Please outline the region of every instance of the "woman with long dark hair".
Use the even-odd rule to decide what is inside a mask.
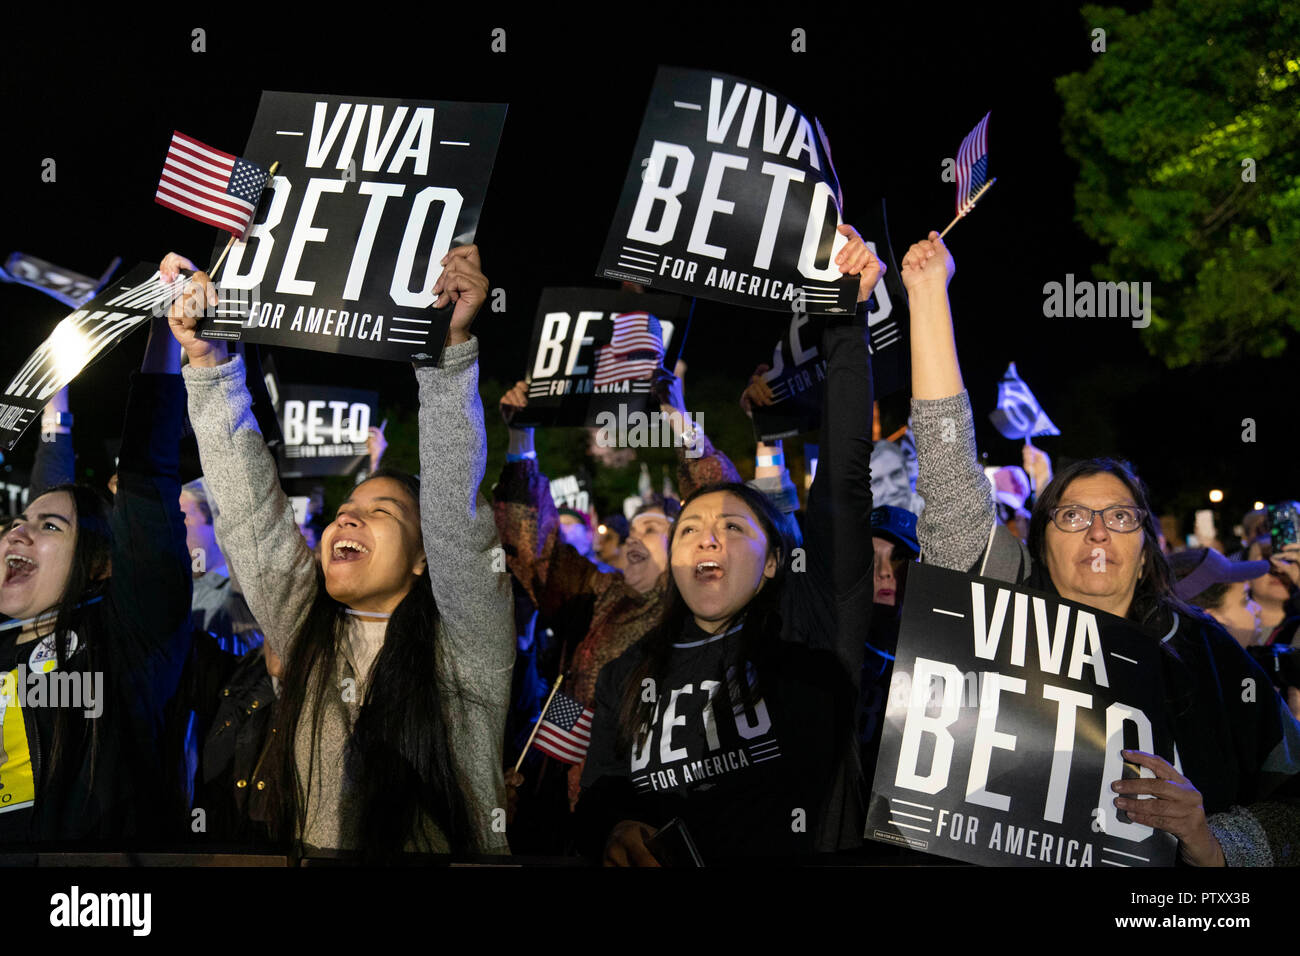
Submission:
[[[821,458],[806,510],[803,548],[795,550],[786,517],[759,491],[737,482],[702,487],[687,498],[669,536],[669,573],[663,618],[650,634],[602,670],[597,682],[595,713],[578,814],[585,850],[612,865],[652,865],[678,856],[681,838],[659,830],[676,819],[672,831],[688,833],[705,863],[830,851],[859,842],[862,831],[854,749],[854,707],[873,598],[870,473],[872,394],[866,330],[866,302],[883,268],[854,232],[837,259],[841,272],[860,276],[859,313],[850,320],[830,321],[821,345],[827,361]]]
[[[1177,598],[1170,567],[1158,544],[1158,527],[1143,484],[1125,464],[1106,458],[1081,461],[1061,470],[1040,494],[1031,516],[1027,543],[1023,544],[995,520],[990,487],[978,463],[971,410],[958,363],[946,286],[956,270],[944,243],[935,232],[910,248],[902,264],[902,278],[909,294],[913,367],[912,417],[919,459],[918,491],[927,502],[917,527],[924,562],[1025,585],[1126,618],[1145,629],[1160,646],[1166,709],[1177,745],[1182,772],[1157,755],[1129,751],[1127,758],[1145,769],[1141,778],[1114,782],[1115,805],[1136,822],[1177,835],[1183,861],[1196,865],[1300,863],[1293,849],[1286,860],[1282,851],[1300,839],[1300,729],[1259,667],[1221,627]]]
[[[218,342],[201,340],[194,331],[208,277],[197,272],[195,299],[172,312],[172,330],[191,358],[184,377],[206,479],[218,505],[217,530],[250,606],[285,669],[275,730],[284,803],[282,834],[314,849],[359,850],[376,859],[406,851],[461,854],[505,851],[503,786],[501,752],[514,649],[510,579],[497,568],[498,544],[491,509],[478,493],[486,460],[483,414],[477,390],[477,341],[467,331],[488,290],[474,245],[452,249],[433,291],[455,307],[441,366],[418,369],[422,479],[383,470],[357,486],[321,535],[319,566],[299,531],[252,413],[242,363]],[[173,254],[163,261],[164,274],[190,264]]]
[[[161,319],[151,327],[144,364],[132,380],[123,429],[116,498],[110,503],[102,491],[83,484],[59,484],[34,498],[0,537],[0,612],[10,618],[0,629],[0,846],[31,845],[124,848],[150,844],[166,835],[170,791],[160,748],[164,706],[175,691],[190,641],[190,563],[178,498],[182,392],[179,350]]]

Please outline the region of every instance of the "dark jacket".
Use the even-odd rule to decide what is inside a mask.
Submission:
[[[657,624],[665,588],[664,579],[644,594],[628,586],[622,573],[587,559],[566,543],[559,533],[559,516],[550,492],[549,481],[532,459],[506,463],[494,492],[494,514],[509,570],[540,614],[541,625],[554,631],[559,646],[545,656],[554,658],[558,673],[552,673],[544,660],[541,675],[550,684],[559,673],[565,676],[563,692],[585,706],[592,706],[598,672],[643,637]],[[698,457],[688,457],[679,446],[678,482],[684,496],[706,484],[740,481],[734,464],[701,433]],[[578,798],[581,764],[564,768],[567,801],[571,806]],[[552,788],[560,785],[555,766],[539,766],[525,800],[530,800],[540,774],[545,774]],[[549,792],[541,798],[553,806],[560,805]],[[557,816],[552,817],[559,828],[568,825]]]
[[[196,710],[202,744],[198,776],[195,787],[195,806],[206,809],[207,837],[211,842],[260,847],[273,845],[272,830],[277,817],[278,779],[273,771],[280,765],[271,752],[276,733],[277,699],[261,646],[237,658],[219,650],[224,666],[211,662],[205,684],[211,688],[211,677],[221,676],[220,689],[213,688]]]
[[[1203,795],[1208,824],[1222,847],[1228,865],[1300,865],[1300,728],[1262,669],[1217,623],[1202,614],[1159,614],[1145,627],[1161,645],[1166,713],[1170,720],[1184,774]],[[924,562],[1056,593],[1046,569],[1036,566],[1026,546],[994,520],[990,486],[978,464],[969,398],[965,392],[943,399],[911,402],[920,469],[918,491],[927,502],[917,526]]]
[[[872,383],[864,312],[853,318],[828,325],[822,341],[827,364],[820,462],[805,514],[805,543],[787,573],[780,598],[782,638],[770,649],[761,675],[767,716],[737,717],[732,731],[724,689],[713,685],[735,659],[734,634],[700,640],[698,632],[678,636],[669,660],[668,687],[659,689],[664,708],[679,702],[671,725],[681,724],[682,746],[674,729],[661,748],[662,729],[654,734],[649,761],[662,761],[663,776],[649,783],[637,759],[617,747],[619,708],[626,682],[645,647],[643,641],[600,673],[579,817],[584,850],[596,856],[614,823],[627,818],[662,827],[669,813],[685,820],[709,864],[745,856],[784,857],[797,853],[828,852],[860,845],[863,820],[854,712],[873,605],[873,550],[870,546]],[[718,697],[716,710],[706,688]]]
[[[178,375],[135,373],[128,396],[119,467],[118,493],[109,519],[113,538],[111,578],[78,611],[71,625],[77,639],[67,659],[58,661],[56,672],[71,686],[102,687],[102,713],[92,721],[63,707],[22,706],[22,737],[6,719],[3,787],[13,793],[27,785],[31,806],[0,815],[0,846],[60,845],[75,841],[80,849],[96,845],[116,848],[155,844],[167,828],[167,808],[173,805],[160,743],[165,705],[175,692],[190,639],[190,565],[179,499],[178,446],[185,395]],[[17,628],[0,638],[0,667],[25,672],[41,642],[16,645]],[[71,718],[57,766],[50,764],[59,710]]]

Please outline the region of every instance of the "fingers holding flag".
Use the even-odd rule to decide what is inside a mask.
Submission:
[[[217,289],[205,272],[195,270],[193,262],[175,253],[168,253],[159,265],[160,278],[167,282],[175,281],[181,269],[194,270],[188,285],[183,292],[172,301],[168,316],[168,326],[173,336],[185,351],[191,364],[197,366],[208,366],[221,364],[228,360],[228,352],[224,343],[202,339],[198,332],[198,322],[218,301]]]
[[[181,270],[196,271],[196,266],[191,260],[173,252],[166,255],[159,266],[161,277],[165,282],[172,282],[177,278]]]
[[[945,289],[955,273],[955,264],[939,233],[932,230],[927,238],[912,245],[904,257],[901,267],[900,276],[909,293],[914,293],[930,285],[942,285]]]

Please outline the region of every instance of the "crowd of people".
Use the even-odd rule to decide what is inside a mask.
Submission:
[[[1026,444],[1022,464],[986,473],[977,454],[971,402],[961,378],[948,295],[955,263],[937,233],[912,245],[900,266],[912,323],[911,427],[899,443],[873,439],[873,388],[866,314],[884,267],[850,226],[837,268],[859,279],[857,314],[829,319],[820,347],[826,363],[817,469],[804,497],[791,480],[780,442],[758,443],[756,474],[746,477],[687,415],[679,377],[661,369],[652,390],[678,441],[677,494],[647,492],[630,512],[602,517],[554,501],[531,430],[511,424],[529,396],[522,381],[499,400],[510,443],[489,502],[480,492],[488,457],[477,357],[494,330],[470,331],[489,289],[476,246],[453,248],[434,287],[438,307],[454,306],[441,364],[418,368],[420,476],[373,467],[332,516],[296,516],[255,417],[241,357],[195,331],[217,294],[203,272],[151,329],[142,366],[131,382],[114,491],[74,483],[65,395],[50,407],[27,506],[1,537],[0,672],[9,675],[0,712],[0,847],[269,849],[385,861],[410,853],[467,858],[510,853],[539,860],[644,865],[867,858],[863,833],[910,569],[918,562],[1025,586],[1127,619],[1158,645],[1165,713],[1178,746],[1177,768],[1156,753],[1125,752],[1146,774],[1114,781],[1115,803],[1133,821],[1174,834],[1184,863],[1207,866],[1300,863],[1300,682],[1292,649],[1300,614],[1300,545],[1269,534],[1268,513],[1247,515],[1238,552],[1177,548],[1162,532],[1144,484],[1128,463],[1104,457],[1053,468],[1043,451]],[[103,688],[100,714],[72,707],[22,706],[16,684],[58,675]],[[185,412],[198,444],[203,480],[181,485],[178,450]],[[773,401],[760,367],[740,399],[748,412]],[[195,265],[172,253],[159,266],[165,279]]]

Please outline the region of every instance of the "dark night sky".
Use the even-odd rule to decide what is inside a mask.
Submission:
[[[701,4],[609,5],[593,13],[555,7],[547,17],[446,15],[430,4],[408,14],[389,6],[341,8],[304,27],[290,13],[273,13],[253,35],[230,13],[169,11],[164,17],[74,17],[7,15],[3,42],[4,150],[0,152],[0,256],[17,249],[96,276],[115,254],[129,267],[174,249],[206,261],[216,231],[153,204],[151,195],[174,127],[230,152],[242,151],[262,89],[508,103],[508,117],[477,239],[490,280],[507,291],[508,311],[479,318],[484,375],[513,380],[523,368],[538,292],[545,285],[599,285],[593,273],[658,63],[727,71],[784,92],[823,120],[844,188],[846,219],[881,193],[888,197],[895,251],[951,218],[954,187],[940,181],[940,163],[985,111],[992,109],[991,162],[999,183],[981,207],[949,236],[958,271],[951,290],[964,375],[976,403],[980,445],[994,463],[1019,460],[1018,450],[986,422],[1001,372],[1012,359],[1064,434],[1040,442],[1056,458],[1111,453],[1132,459],[1152,486],[1159,506],[1189,514],[1212,486],[1228,491],[1226,518],[1235,519],[1255,500],[1297,495],[1300,467],[1291,451],[1295,396],[1289,360],[1169,373],[1144,350],[1140,332],[1122,320],[1043,318],[1043,283],[1086,274],[1103,256],[1073,221],[1075,168],[1060,145],[1060,107],[1052,78],[1089,67],[1089,26],[1069,3],[1049,3],[1024,16],[995,12],[957,33],[952,20],[928,11],[879,13],[872,7],[829,6],[838,16],[820,21],[803,5],[702,12]],[[691,377],[726,376],[739,388],[783,326],[779,313],[744,313],[701,300],[686,348]],[[142,341],[131,340],[72,385],[84,464],[100,453],[85,436],[118,430],[128,369],[139,360]],[[300,352],[276,355],[285,380],[380,383],[385,403],[413,399],[413,385],[380,364]],[[32,290],[0,285],[0,314],[13,370],[68,310]],[[790,52],[791,29],[806,28],[808,53]],[[507,53],[490,52],[491,29],[507,30]],[[1241,443],[1241,419],[1257,421],[1258,443]],[[207,53],[190,52],[192,28],[207,30]],[[39,180],[44,157],[57,159],[57,182]],[[29,433],[12,457],[22,467],[36,439]]]

